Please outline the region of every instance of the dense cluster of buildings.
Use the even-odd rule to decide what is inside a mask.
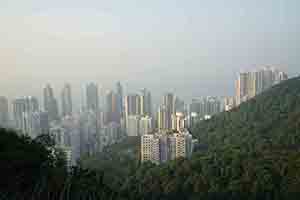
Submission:
[[[135,93],[125,94],[122,85],[118,82],[114,90],[109,90],[105,93],[101,93],[97,83],[89,83],[85,85],[82,93],[80,109],[75,111],[73,104],[72,88],[70,84],[65,84],[61,91],[59,102],[50,84],[46,85],[43,90],[43,105],[41,105],[37,97],[29,96],[13,99],[11,105],[6,97],[0,97],[0,126],[13,128],[24,134],[34,138],[42,134],[51,134],[55,140],[56,144],[65,151],[70,159],[70,164],[74,164],[80,156],[100,152],[107,146],[120,141],[126,137],[137,136],[142,138],[142,161],[151,161],[155,163],[159,163],[179,157],[189,157],[192,151],[193,141],[187,129],[202,120],[206,120],[219,112],[228,111],[274,85],[287,79],[287,75],[283,72],[270,68],[265,68],[259,71],[240,73],[236,82],[236,95],[232,97],[215,97],[211,96],[195,98],[188,104],[172,93],[165,93],[162,98],[157,108],[154,109],[151,92],[145,88]]]
[[[191,156],[193,152],[194,144],[197,140],[193,140],[192,135],[186,130],[176,131],[168,130],[160,131],[153,134],[146,134],[141,137],[141,161],[146,162],[148,161],[157,164],[163,163],[172,160],[179,158],[187,158]]]
[[[280,82],[285,80],[288,79],[288,75],[283,72],[276,69],[269,67],[267,67],[260,70],[255,71],[251,72],[244,72],[239,74],[238,79],[236,82],[236,104],[238,105],[252,98],[257,95],[276,84],[280,83]]]

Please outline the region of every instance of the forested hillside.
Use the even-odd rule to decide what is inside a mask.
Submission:
[[[298,150],[300,146],[300,78],[295,78],[286,81],[281,84],[277,85],[247,102],[242,104],[230,112],[225,112],[218,115],[207,121],[202,122],[193,128],[192,132],[199,140],[200,144],[208,145],[209,149],[233,147],[238,147],[247,152],[252,151],[262,151],[268,149],[281,150],[285,149]]]
[[[122,199],[132,200],[163,199],[182,200],[217,199],[244,200],[261,199],[278,200],[282,199],[293,200],[299,199],[300,189],[300,78],[294,78],[280,84],[229,112],[225,112],[199,124],[192,129],[192,134],[199,139],[200,144],[207,147],[197,152],[189,159],[181,159],[158,166],[148,163],[140,165],[138,161],[134,159],[138,152],[138,147],[134,141],[128,141],[106,149],[105,154],[98,155],[98,159],[90,160],[81,164],[86,167],[93,165],[93,170],[84,170],[80,168],[75,168],[68,172],[58,164],[59,160],[52,157],[48,150],[50,143],[42,138],[37,141],[33,141],[25,137],[18,136],[11,132],[4,130],[0,130],[0,170],[1,176],[6,178],[0,180],[0,199],[7,199],[12,196],[19,200],[34,193],[35,199]]]
[[[123,191],[130,195],[129,199],[297,199],[300,188],[300,94],[300,78],[294,78],[272,88],[260,95],[229,112],[225,112],[199,124],[192,129],[193,135],[197,137],[201,145],[207,146],[207,150],[203,150],[195,155],[189,160],[178,160],[159,166],[146,165],[141,167],[134,176],[129,178],[128,182],[123,185]]]

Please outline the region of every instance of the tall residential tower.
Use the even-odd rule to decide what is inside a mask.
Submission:
[[[47,113],[48,111],[49,120],[52,121],[57,120],[59,119],[58,112],[58,107],[57,100],[55,99],[52,87],[48,84],[47,84],[43,91],[44,93],[44,109]]]
[[[72,93],[70,84],[65,84],[62,90],[61,96],[62,112],[62,116],[64,117],[73,115],[72,114]]]

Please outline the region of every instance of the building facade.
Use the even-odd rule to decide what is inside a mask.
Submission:
[[[58,106],[57,101],[54,96],[54,93],[52,87],[48,84],[47,84],[43,91],[44,103],[44,109],[47,113],[48,112],[49,119],[50,121],[54,121],[59,119],[58,110]]]
[[[142,135],[140,136],[151,133],[154,127],[153,126],[153,121],[152,117],[146,116],[144,116],[140,118],[139,125],[139,135]]]
[[[65,84],[62,90],[61,97],[62,116],[64,117],[68,116],[72,116],[73,107],[72,104],[72,96],[71,85],[69,84]]]
[[[86,102],[85,109],[88,111],[94,111],[92,112],[97,113],[99,110],[99,102],[98,89],[98,85],[95,83],[89,83],[86,85],[85,92],[85,104]]]
[[[153,163],[158,164],[171,160],[177,159],[183,157],[190,157],[193,152],[193,144],[192,135],[186,130],[179,132],[158,132],[154,134],[148,134],[141,136],[141,161],[146,162],[148,161]]]
[[[0,97],[0,127],[7,127],[9,122],[9,112],[8,101],[6,97]]]
[[[274,85],[280,83],[280,82],[288,79],[288,77],[285,73],[278,70],[274,68],[268,67],[263,68],[263,69],[251,72],[244,72],[239,74],[238,79],[236,82],[236,101],[237,105],[238,105],[250,99],[268,89]]]

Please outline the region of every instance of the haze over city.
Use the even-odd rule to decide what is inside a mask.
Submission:
[[[20,199],[67,200],[97,200],[101,199],[122,200],[238,200],[298,200],[300,195],[300,39],[300,0],[135,0],[53,0],[49,1],[33,0],[0,0],[0,200]]]
[[[136,1],[132,0],[122,1],[76,1],[62,0],[44,1],[30,0],[26,1],[8,0],[0,0],[0,53],[1,94],[12,98],[23,95],[34,95],[40,98],[42,94],[42,87],[48,82],[53,85],[56,93],[61,89],[63,83],[70,82],[74,89],[74,94],[78,97],[82,84],[91,81],[95,81],[107,88],[111,88],[116,81],[121,81],[128,90],[134,90],[145,87],[151,90],[154,96],[159,96],[166,91],[175,92],[184,99],[202,95],[232,95],[234,91],[234,82],[238,72],[265,66],[273,66],[286,72],[291,76],[295,75],[300,64],[297,58],[300,46],[298,35],[300,34],[298,9],[300,4],[297,0],[281,0],[275,1],[267,0],[241,1],[237,0],[229,1],[157,1]]]

